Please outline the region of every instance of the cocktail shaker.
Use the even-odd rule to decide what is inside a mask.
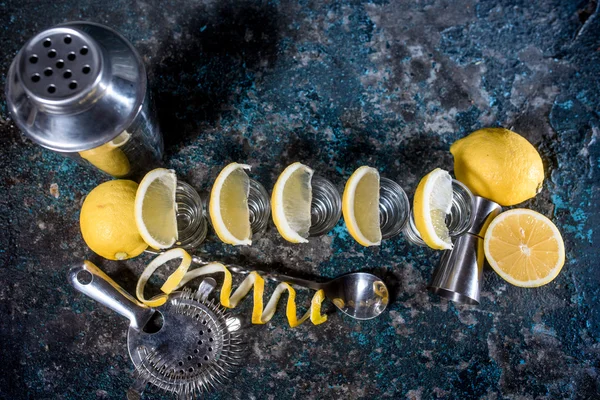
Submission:
[[[115,31],[103,25],[86,22],[69,22],[46,30],[31,38],[19,52],[12,63],[7,76],[6,93],[9,112],[17,125],[23,133],[37,144],[75,159],[81,163],[91,165],[114,177],[135,177],[159,164],[163,153],[163,140],[155,119],[155,115],[148,91],[147,75],[139,54],[125,38]]]

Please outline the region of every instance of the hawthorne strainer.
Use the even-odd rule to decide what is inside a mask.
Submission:
[[[188,287],[171,295],[166,303],[158,309],[150,308],[138,302],[91,262],[85,261],[69,270],[69,282],[78,290],[129,319],[128,342],[129,355],[136,369],[136,379],[126,395],[129,400],[140,399],[148,383],[164,391],[176,394],[179,399],[190,399],[202,393],[216,389],[225,383],[231,376],[244,358],[245,347],[239,331],[241,326],[238,319],[229,317],[223,308],[212,300],[208,300],[208,296],[217,285],[213,278],[204,279],[195,294]]]

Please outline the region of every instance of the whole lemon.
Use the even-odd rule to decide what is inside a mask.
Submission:
[[[138,231],[134,215],[134,203],[138,184],[129,180],[114,180],[100,184],[89,193],[83,204],[80,215],[80,228],[85,242],[93,251],[103,257],[113,260],[124,260],[141,254],[148,246],[143,240]]]
[[[533,197],[541,191],[544,178],[544,170],[542,160],[538,152],[525,138],[514,132],[503,128],[485,128],[474,132],[452,144],[450,151],[454,157],[454,171],[457,179],[466,185],[474,194],[487,198],[504,206],[515,205]]]

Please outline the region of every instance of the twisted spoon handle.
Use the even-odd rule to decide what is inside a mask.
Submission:
[[[243,267],[236,265],[228,265],[227,268],[231,271],[240,274],[248,274],[252,272],[256,272],[265,278],[275,281],[280,282],[284,282],[306,288],[309,288],[315,290],[319,290],[323,288],[324,284],[322,284],[307,280],[288,276],[286,275],[274,273],[268,273],[263,271],[257,270],[253,270]],[[200,265],[204,265],[209,264],[198,256],[192,256],[192,262]]]

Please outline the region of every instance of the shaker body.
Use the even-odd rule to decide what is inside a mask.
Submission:
[[[147,77],[143,63],[138,53],[128,41],[112,29],[99,24],[84,22],[70,22],[43,31],[29,40],[19,52],[10,67],[6,86],[7,104],[11,115],[23,133],[41,146],[68,156],[83,164],[91,165],[114,177],[135,177],[158,165],[162,159],[163,149],[163,139],[155,119],[155,112],[147,87]]]

